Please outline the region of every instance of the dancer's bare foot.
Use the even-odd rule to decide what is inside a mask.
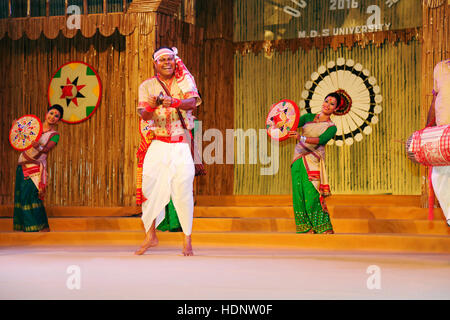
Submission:
[[[324,234],[334,234],[334,231],[332,230],[328,230],[324,232],[322,233]]]
[[[315,233],[313,229],[312,229],[307,232],[305,233],[310,234],[314,234]]]
[[[182,252],[184,256],[192,256],[194,255],[191,242],[191,236],[185,236],[184,242],[183,245],[183,250]]]
[[[50,232],[50,231],[49,227],[45,228],[44,228],[39,231],[40,232]]]
[[[136,251],[135,250],[135,255],[141,255],[145,253],[150,247],[154,247],[158,245],[159,241],[156,235],[156,234],[155,230],[150,230],[147,234],[145,239],[143,243],[140,248]]]
[[[149,248],[154,247],[158,245],[159,241],[156,237],[155,239],[148,240],[146,239],[141,246],[136,252],[135,250],[135,255],[141,255],[145,253]]]

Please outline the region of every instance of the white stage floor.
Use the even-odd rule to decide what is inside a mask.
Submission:
[[[134,256],[135,247],[124,246],[110,247],[28,247],[0,248],[0,299],[92,299],[211,300],[250,300],[345,299],[450,299],[450,255],[422,254],[362,253],[295,250],[278,250],[270,249],[194,247],[195,257],[183,257],[179,247],[159,246],[141,256]],[[368,269],[376,272],[368,274]]]

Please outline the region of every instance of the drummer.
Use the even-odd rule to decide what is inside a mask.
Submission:
[[[429,112],[426,127],[433,126],[450,125],[450,59],[447,59],[438,63],[434,69],[434,82],[433,97]],[[446,218],[448,224],[450,227],[450,166],[436,166],[432,168],[432,185],[437,198]]]

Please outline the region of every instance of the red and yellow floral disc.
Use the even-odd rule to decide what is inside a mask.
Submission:
[[[39,140],[42,134],[42,124],[40,120],[37,116],[33,115],[25,115],[14,121],[14,122],[10,130],[9,139],[11,146],[15,149],[19,151],[23,151],[28,149],[32,147],[32,142]]]
[[[300,116],[299,108],[296,103],[288,99],[284,99],[272,105],[269,111],[266,121],[266,129],[268,134],[271,138],[275,140],[282,141],[287,139],[290,137],[288,135],[289,131],[295,131],[297,128]]]

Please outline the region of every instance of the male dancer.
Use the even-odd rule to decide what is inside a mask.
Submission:
[[[434,69],[434,80],[433,99],[430,107],[426,126],[443,125],[450,125],[450,59],[447,59],[438,63]],[[431,178],[434,191],[446,218],[448,224],[450,227],[450,166],[436,166],[432,168],[432,174]]]
[[[143,165],[142,188],[143,196],[147,199],[142,205],[142,220],[145,226],[146,236],[144,242],[134,254],[141,255],[149,248],[158,244],[155,228],[164,218],[164,210],[171,198],[175,207],[184,235],[183,254],[188,257],[193,255],[191,240],[194,201],[193,203],[193,183],[195,172],[194,165],[187,136],[182,126],[176,108],[180,110],[188,130],[192,130],[194,126],[194,117],[192,113],[201,102],[194,79],[178,56],[176,48],[162,47],[154,52],[153,57],[156,76],[144,81],[139,88],[139,99],[138,112],[143,120],[153,120],[155,137],[147,151]]]

